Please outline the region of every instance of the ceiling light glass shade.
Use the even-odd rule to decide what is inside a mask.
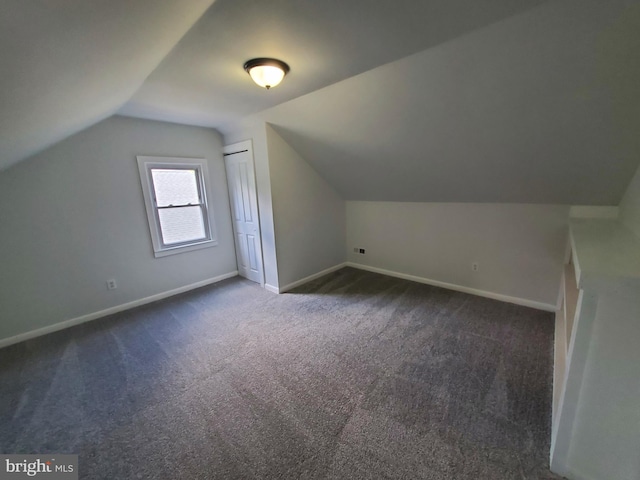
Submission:
[[[244,68],[249,74],[256,84],[264,88],[269,89],[278,85],[289,70],[289,66],[285,63],[275,59],[260,58],[247,61],[244,66]]]
[[[271,66],[257,66],[250,69],[249,73],[254,82],[260,86],[268,89],[278,85],[284,77],[284,71],[277,67]]]

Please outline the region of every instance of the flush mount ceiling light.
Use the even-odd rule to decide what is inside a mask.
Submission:
[[[268,58],[257,58],[248,61],[244,64],[244,68],[254,81],[258,85],[267,89],[267,90],[278,85],[289,71],[290,69],[288,65],[280,60]]]

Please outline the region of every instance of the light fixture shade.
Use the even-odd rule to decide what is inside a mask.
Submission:
[[[279,60],[267,58],[257,58],[248,61],[245,63],[244,68],[249,74],[256,84],[264,88],[269,89],[278,85],[289,71],[289,66],[285,63]]]

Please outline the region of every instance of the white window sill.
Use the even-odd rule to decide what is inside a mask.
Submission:
[[[217,240],[208,240],[201,242],[197,243],[183,246],[170,247],[155,251],[153,255],[157,258],[178,254],[212,247],[217,246],[218,243]]]

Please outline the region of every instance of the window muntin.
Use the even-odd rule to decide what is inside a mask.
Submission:
[[[149,157],[138,157],[138,162],[154,251],[156,257],[209,246],[217,244],[206,199],[206,164],[204,159],[192,159]]]
[[[202,193],[200,173],[197,168],[152,168],[149,171],[154,192],[154,206],[159,223],[162,245],[171,246],[199,241],[207,240],[207,209]]]

